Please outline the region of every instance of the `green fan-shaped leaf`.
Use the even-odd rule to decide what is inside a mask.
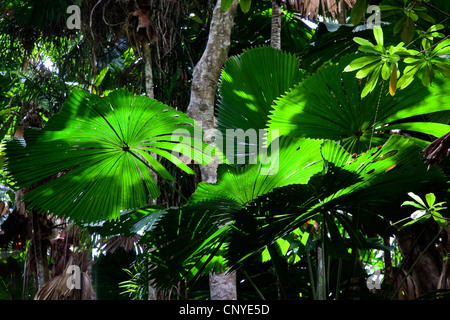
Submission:
[[[338,214],[342,210],[353,215],[360,215],[360,220],[366,220],[366,215],[388,214],[379,210],[380,206],[385,208],[387,203],[398,202],[398,206],[390,212],[396,212],[407,192],[422,188],[428,183],[446,182],[437,168],[427,170],[419,155],[420,147],[401,135],[393,135],[382,147],[378,146],[356,157],[346,151],[334,141],[324,140],[299,139],[284,137],[280,138],[280,163],[285,163],[274,175],[261,175],[261,164],[253,164],[238,168],[227,165],[219,166],[217,184],[200,183],[198,189],[191,197],[187,206],[164,215],[155,233],[159,250],[152,253],[153,261],[158,261],[158,265],[152,272],[159,283],[169,286],[185,276],[190,279],[209,271],[219,262],[235,269],[249,258],[259,256],[271,244],[295,230],[307,220],[326,213]],[[360,248],[365,245],[349,224],[347,228],[355,246]],[[336,216],[343,222],[345,217]],[[335,234],[334,241],[339,241]]]
[[[234,215],[234,230],[226,257],[230,264],[237,263],[261,251],[269,244],[299,227],[309,219],[319,219],[324,213],[338,215],[342,212],[350,213],[365,221],[367,215],[383,215],[390,220],[400,219],[397,208],[401,205],[401,199],[405,199],[407,191],[420,190],[431,184],[445,185],[445,179],[441,171],[435,168],[428,171],[418,154],[422,148],[401,135],[393,135],[383,146],[373,148],[366,152],[355,157],[348,153],[336,142],[328,140],[322,143],[321,152],[325,169],[315,174],[305,183],[287,185],[260,196],[247,206],[245,215],[242,211]],[[390,211],[388,204],[396,203]],[[413,170],[414,174],[409,174]],[[380,208],[384,208],[381,213]],[[358,239],[354,239],[356,244]]]
[[[424,88],[419,81],[413,81],[407,90],[401,90],[392,98],[388,93],[388,86],[376,85],[374,90],[361,99],[360,95],[365,85],[351,73],[342,72],[356,56],[347,56],[341,59],[340,63],[323,68],[297,85],[285,95],[276,100],[274,108],[271,112],[268,129],[279,129],[279,135],[289,135],[297,137],[326,138],[341,141],[346,150],[357,153],[367,150],[370,146],[383,144],[388,136],[384,134],[383,126],[389,125],[389,129],[394,129],[399,121],[403,122],[398,128],[404,127],[408,122],[406,118],[450,109],[450,100],[443,98],[450,89],[450,83],[442,78],[435,77],[435,84],[431,87]],[[423,133],[441,132],[442,126],[427,122],[422,122],[420,126],[411,124],[408,129]]]
[[[97,223],[84,225],[90,232],[99,234],[104,237],[108,236],[123,235],[131,237],[141,232],[150,232],[156,227],[161,219],[167,212],[166,208],[152,205],[148,205],[138,209],[126,211],[121,214],[119,219],[115,220],[107,220]]]
[[[173,162],[188,173],[194,173],[172,153],[173,149],[204,164],[209,159],[202,154],[203,146],[202,141],[194,142],[191,137],[195,137],[195,128],[193,120],[181,113],[155,100],[140,96],[135,96],[121,89],[103,98],[80,91],[75,92],[67,101],[58,115],[54,116],[42,130],[26,129],[24,139],[10,140],[6,145],[7,169],[20,188],[34,186],[24,197],[30,206],[78,220],[92,221],[117,218],[122,210],[132,209],[148,204],[148,197],[155,198],[159,195],[159,190],[151,175],[150,169],[156,172],[165,180],[174,180],[170,173],[149,153],[152,152]]]
[[[248,156],[254,154],[254,149],[258,150],[260,143],[260,131],[266,127],[268,115],[272,109],[273,101],[303,79],[303,73],[299,68],[299,60],[294,56],[270,47],[260,47],[248,50],[241,54],[228,59],[224,66],[219,85],[219,103],[217,107],[217,128],[221,133],[224,140],[223,147],[219,146],[228,159],[228,163],[249,163],[248,159],[240,162],[239,157],[243,157],[243,153]],[[239,143],[229,131],[241,130],[256,139],[242,140],[243,151],[238,152],[237,147]],[[226,147],[226,143],[236,147],[233,151]],[[249,146],[256,147],[252,150]]]
[[[196,191],[191,197],[187,205],[180,209],[170,209],[162,219],[158,226],[151,234],[152,243],[160,249],[152,253],[159,266],[153,270],[153,274],[162,285],[169,286],[184,277],[188,279],[193,279],[201,273],[217,268],[225,262],[222,257],[228,246],[228,239],[234,226],[233,215],[243,211],[256,199],[276,188],[295,183],[306,183],[310,177],[322,170],[322,158],[320,152],[321,141],[308,139],[294,139],[287,137],[280,139],[277,158],[268,158],[260,155],[258,163],[246,165],[240,168],[228,165],[220,165],[218,169],[218,180],[216,184],[201,182]]]
[[[218,169],[218,181],[216,184],[204,183],[200,183],[196,191],[189,200],[189,204],[195,204],[204,201],[204,199],[219,199],[233,201],[236,205],[244,206],[260,196],[269,192],[275,188],[297,183],[306,183],[312,175],[322,170],[322,159],[320,155],[321,140],[303,139],[298,139],[287,137],[281,137],[277,146],[272,141],[270,156],[264,154],[260,155],[256,164],[247,165],[242,167],[235,167],[227,165],[221,165]]]

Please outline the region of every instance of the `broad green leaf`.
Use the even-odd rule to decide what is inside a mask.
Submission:
[[[414,36],[415,32],[415,25],[414,20],[409,17],[407,17],[403,23],[402,25],[401,32],[401,38],[404,43],[409,44],[412,40]]]
[[[372,63],[380,60],[380,58],[379,57],[369,56],[363,56],[365,57],[361,57],[354,60],[342,71],[345,72],[349,72],[357,70],[362,68]]]
[[[351,12],[350,22],[355,26],[357,26],[361,21],[367,9],[367,0],[357,0],[352,9]]]
[[[383,80],[387,80],[389,79],[391,75],[391,71],[389,65],[386,63],[385,62],[382,66],[381,74],[383,79]]]
[[[426,193],[425,199],[426,197],[426,201],[428,205],[428,207],[432,207],[434,205],[436,198],[434,194],[432,193],[428,193],[427,195]]]
[[[361,79],[367,76],[371,73],[378,67],[383,64],[382,63],[381,61],[379,62],[374,64],[361,69],[361,70],[358,71],[355,76],[356,78]]]
[[[358,44],[362,46],[370,47],[374,48],[374,46],[371,42],[366,39],[359,37],[354,37],[353,40]]]
[[[384,39],[383,32],[381,26],[377,26],[379,25],[375,26],[374,25],[373,30],[374,36],[377,43],[379,45],[383,46],[384,44]]]
[[[423,210],[427,208],[423,206],[416,202],[412,201],[404,201],[401,206],[409,205],[417,208]]]
[[[444,25],[440,24],[436,24],[438,25],[432,25],[427,31],[427,33],[433,32],[441,30],[445,28]]]
[[[251,49],[229,59],[225,63],[218,86],[217,127],[224,139],[223,144],[217,147],[227,156],[227,164],[248,163],[249,159],[259,147],[264,137],[260,137],[260,131],[266,128],[268,116],[273,108],[273,101],[284,94],[292,87],[303,79],[304,73],[299,68],[299,59],[292,55],[266,46]],[[243,134],[252,135],[254,141],[248,137],[248,142],[236,139],[234,135],[228,133],[226,131],[238,134],[240,129]],[[227,147],[227,143],[235,149]],[[242,148],[238,150],[239,143]]]
[[[450,64],[446,58],[445,61],[442,62],[441,60],[436,60],[436,58],[435,57],[432,61],[433,65],[435,66],[437,70],[441,72],[445,77],[450,78]]]
[[[381,52],[377,47],[373,46],[369,46],[363,45],[364,46],[360,46],[358,49],[360,52],[376,54],[378,55],[382,54],[382,50]]]
[[[435,19],[431,16],[425,12],[417,11],[416,12],[417,16],[418,16],[422,19],[428,22],[433,23],[435,22]]]
[[[103,98],[81,91],[75,91],[67,100],[60,113],[52,117],[43,130],[27,129],[23,139],[7,141],[8,172],[21,188],[38,183],[36,187],[26,194],[25,199],[30,207],[50,212],[58,216],[65,216],[78,221],[95,221],[119,218],[121,211],[139,207],[148,203],[148,197],[155,198],[161,193],[151,174],[151,169],[167,180],[174,180],[173,176],[154,158],[146,150],[153,151],[167,157],[169,161],[175,162],[176,156],[169,155],[180,144],[174,137],[185,135],[191,136],[183,149],[176,149],[184,156],[197,159],[202,163],[207,163],[213,159],[202,152],[206,145],[202,140],[202,132],[198,125],[194,127],[194,121],[182,113],[155,100],[140,96],[135,96],[124,90],[118,90]],[[179,165],[181,169],[187,167]]]
[[[414,22],[418,20],[419,17],[418,16],[414,10],[412,10],[406,15],[410,18],[414,21]]]
[[[228,10],[232,4],[233,2],[233,0],[221,0],[221,9],[224,11]]]
[[[434,71],[432,67],[427,63],[423,69],[422,82],[423,85],[427,87],[428,86],[430,85],[434,77]]]
[[[239,0],[239,4],[241,9],[243,13],[247,13],[250,9],[251,5],[251,0]]]
[[[412,192],[408,192],[408,195],[425,208],[426,208],[426,206],[422,199],[417,195]]]
[[[436,45],[432,52],[432,55],[444,55],[449,54],[450,50],[450,39],[447,39]]]
[[[369,79],[361,93],[361,98],[363,98],[368,94],[373,91],[378,81],[381,71],[382,65],[381,65],[376,68],[375,69]]]
[[[408,66],[405,68],[403,76],[398,80],[397,85],[398,89],[403,89],[410,85],[411,83],[414,79],[415,74],[421,69],[422,64],[418,63],[413,65]]]
[[[405,58],[404,61],[405,63],[410,64],[415,64],[420,62],[421,60],[421,58],[418,58],[413,57],[409,58]]]
[[[436,212],[435,211],[432,215],[433,218],[438,224],[441,228],[446,229],[447,227],[447,222],[440,213]]]

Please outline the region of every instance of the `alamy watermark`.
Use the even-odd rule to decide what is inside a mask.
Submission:
[[[366,13],[371,14],[368,18],[366,24],[368,29],[373,29],[374,26],[380,26],[381,24],[381,10],[379,6],[375,5],[370,5],[367,10]]]
[[[243,129],[226,129],[224,134],[220,131],[216,129],[208,129],[203,131],[199,124],[194,126],[194,136],[186,129],[176,129],[171,136],[171,141],[178,143],[172,148],[171,160],[175,163],[183,162],[188,165],[193,160],[199,163],[201,159],[196,158],[195,152],[202,151],[202,157],[213,158],[219,163],[234,164],[261,164],[260,174],[265,175],[272,175],[278,173],[279,163],[279,130],[275,129],[270,130],[260,129],[248,129],[244,131]],[[265,138],[270,134],[270,144]],[[203,142],[208,142],[207,146],[203,148]],[[181,155],[191,155],[189,159]]]
[[[81,270],[79,266],[75,265],[69,265],[66,270],[65,273],[67,277],[66,282],[66,287],[70,290],[77,289],[81,289]]]
[[[66,13],[71,15],[66,19],[66,25],[68,29],[81,29],[81,11],[79,6],[77,5],[71,5],[67,7],[66,12]]]
[[[381,289],[381,284],[383,275],[382,274],[380,269],[376,269],[373,274],[369,276],[366,282],[367,288],[370,290],[377,289]]]

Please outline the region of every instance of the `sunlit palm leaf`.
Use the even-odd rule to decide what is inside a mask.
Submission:
[[[285,137],[280,139],[279,160],[283,165],[271,175],[262,175],[264,166],[259,163],[238,168],[227,165],[219,166],[217,184],[201,183],[186,207],[168,209],[154,229],[150,230],[147,235],[152,244],[159,248],[152,253],[152,261],[158,266],[151,271],[159,285],[168,286],[182,279],[192,280],[223,264],[238,269],[247,259],[258,258],[269,245],[293,231],[311,218],[320,220],[323,214],[331,214],[339,219],[351,237],[346,243],[357,248],[364,248],[370,245],[352,226],[345,215],[339,216],[342,212],[358,215],[360,220],[370,221],[365,217],[383,215],[390,219],[396,218],[392,213],[397,211],[405,194],[412,190],[419,190],[432,183],[445,182],[440,171],[434,168],[428,172],[419,155],[421,148],[403,136],[394,135],[382,147],[378,146],[356,157],[346,151],[334,141],[326,140],[297,139]],[[331,243],[339,243],[343,241],[335,232]],[[378,211],[386,207],[386,203],[399,205],[389,210]],[[326,216],[329,223],[334,218]]]
[[[420,147],[401,135],[394,135],[381,147],[376,147],[356,157],[348,153],[338,144],[332,141],[324,141],[321,148],[324,170],[315,174],[305,183],[293,184],[278,188],[255,199],[242,211],[234,215],[234,230],[226,256],[230,263],[239,265],[243,260],[260,253],[269,244],[299,227],[309,219],[321,219],[321,215],[330,213],[337,215],[342,211],[359,217],[366,222],[365,215],[382,215],[390,220],[401,219],[397,215],[404,196],[411,190],[422,190],[432,185],[445,184],[445,179],[441,171],[435,169],[428,171],[419,156]],[[356,236],[354,240],[356,244],[360,242]]]
[[[200,183],[196,191],[189,200],[189,204],[181,209],[170,209],[164,216],[156,229],[149,234],[149,239],[160,249],[152,253],[153,259],[159,267],[154,269],[152,273],[158,283],[166,286],[174,283],[183,277],[188,280],[193,279],[203,272],[208,272],[217,268],[227,261],[222,257],[228,246],[228,239],[234,226],[233,216],[238,214],[259,197],[270,192],[275,188],[297,183],[306,183],[310,177],[323,169],[320,151],[322,140],[294,139],[288,137],[280,139],[277,156],[272,158],[261,155],[257,163],[239,168],[227,165],[218,166],[218,184]]]
[[[322,160],[320,152],[322,140],[302,139],[293,139],[289,137],[281,137],[277,149],[272,142],[270,156],[264,155],[260,155],[256,164],[246,166],[238,168],[226,165],[219,166],[218,173],[218,181],[216,184],[200,183],[196,191],[189,200],[189,204],[196,204],[204,201],[204,199],[228,199],[239,205],[244,206],[252,201],[256,198],[271,191],[275,188],[298,183],[306,183],[312,175],[322,170]]]
[[[419,126],[407,118],[450,109],[450,103],[442,97],[450,90],[450,83],[437,80],[433,87],[424,87],[417,81],[413,82],[407,90],[399,91],[394,98],[387,94],[387,85],[378,87],[364,98],[360,99],[360,93],[364,86],[352,73],[342,73],[343,69],[355,56],[347,56],[342,59],[339,64],[326,67],[297,85],[288,93],[277,100],[270,116],[269,129],[278,129],[280,135],[289,135],[299,137],[326,138],[341,141],[346,150],[353,152],[359,152],[367,150],[371,146],[383,144],[389,136],[384,134],[387,130],[396,129],[405,129],[427,134],[435,134],[439,136],[443,133],[450,131],[450,126],[428,122],[421,122]]]
[[[270,47],[259,47],[244,52],[227,60],[222,73],[219,85],[219,101],[217,109],[217,128],[225,139],[223,144],[224,150],[228,158],[228,163],[250,163],[243,153],[247,156],[254,153],[254,150],[259,150],[260,142],[259,130],[266,128],[269,113],[273,108],[273,101],[303,79],[304,74],[299,68],[299,60],[294,56]],[[242,140],[241,144],[245,145],[244,151],[238,152],[236,145],[240,142],[235,142],[233,136],[226,131],[238,129],[255,133],[255,140],[246,141]],[[234,150],[227,153],[226,143],[235,146]],[[255,149],[249,149],[250,145]]]
[[[194,173],[191,169],[172,155],[173,148],[178,145],[177,150],[201,163],[205,163],[210,159],[199,150],[194,149],[194,139],[184,137],[179,143],[180,129],[194,137],[194,121],[182,113],[151,99],[133,95],[121,89],[103,98],[80,91],[75,92],[67,101],[59,114],[53,117],[43,130],[26,130],[24,140],[13,140],[7,143],[6,154],[8,160],[7,169],[20,188],[27,187],[47,179],[49,181],[34,188],[24,196],[31,206],[60,215],[65,215],[77,220],[93,221],[117,218],[122,210],[137,208],[148,203],[149,198],[156,198],[159,194],[159,190],[151,175],[150,169],[158,173],[163,179],[174,180],[170,173],[149,153],[152,152],[171,161],[188,173]],[[204,146],[199,140],[195,145]],[[185,148],[180,148],[180,144],[185,144]]]

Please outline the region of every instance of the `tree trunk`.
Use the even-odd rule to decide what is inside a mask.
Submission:
[[[337,15],[338,23],[341,24],[345,24],[346,22],[346,9],[344,0],[340,0],[338,6],[338,17]]]
[[[40,225],[40,220],[39,213],[33,209],[31,213],[32,231],[32,237],[35,257],[36,263],[36,270],[38,285],[38,289],[41,289],[44,285],[49,279],[48,265],[47,258],[47,254],[44,250],[43,252],[42,239]]]
[[[439,254],[434,246],[429,244],[433,241],[432,239],[436,234],[436,229],[432,228],[428,225],[421,226],[417,230],[412,228],[400,231],[398,235],[398,242],[401,253],[404,257],[408,256],[405,265],[405,270],[409,270],[412,268],[411,276],[414,280],[415,286],[416,297],[435,290],[438,288],[442,265],[439,258]],[[429,228],[421,234],[420,231],[421,228]]]
[[[143,49],[144,69],[145,88],[147,97],[154,99],[154,86],[153,77],[152,60],[150,44],[149,45],[145,40],[142,45]],[[158,290],[153,284],[153,279],[148,280],[148,300],[158,300]],[[150,171],[150,172],[156,184],[158,180],[155,171]],[[156,199],[151,199],[148,203],[156,205]],[[151,151],[151,156],[157,159],[157,155]],[[149,267],[150,269],[150,261],[148,261]]]
[[[142,44],[144,55],[144,61],[145,65],[144,66],[145,86],[146,92],[146,96],[150,98],[154,98],[154,92],[153,75],[152,66],[151,49],[149,44],[148,44],[144,41],[143,46]]]
[[[280,0],[272,0],[272,12],[271,33],[271,46],[277,49],[281,49],[281,7],[278,1]]]
[[[201,125],[203,130],[210,130],[214,128],[215,124],[214,110],[216,90],[222,67],[228,57],[228,53],[230,46],[230,39],[233,22],[237,6],[238,0],[234,0],[230,8],[225,11],[221,10],[221,0],[217,0],[211,21],[208,41],[204,53],[194,69],[191,91],[190,102],[187,111],[188,116],[196,120]],[[220,299],[233,300],[237,299],[236,290],[236,277],[235,273],[216,273],[210,275],[210,293],[213,300]],[[206,166],[201,166],[201,171],[202,181],[212,183],[216,183],[217,177],[217,169],[218,163],[215,161]],[[213,141],[205,139],[208,144]]]

